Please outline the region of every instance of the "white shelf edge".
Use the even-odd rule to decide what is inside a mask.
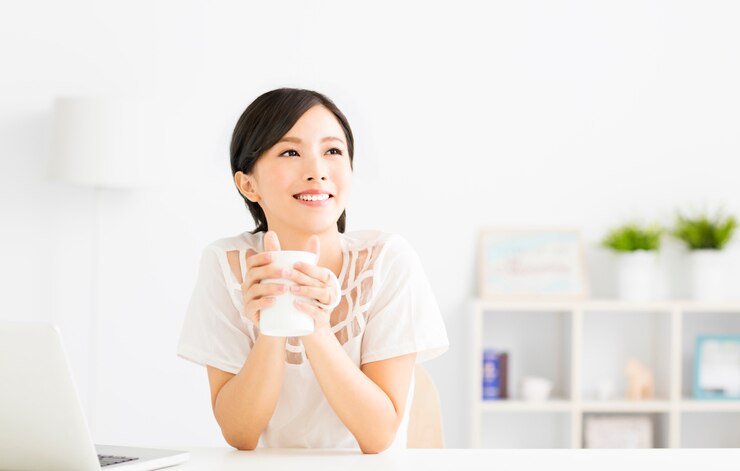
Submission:
[[[502,399],[498,400],[479,400],[479,409],[483,412],[569,412],[573,409],[574,405],[573,401],[562,399],[555,399],[540,401],[531,401],[511,399]]]
[[[740,400],[710,400],[688,399],[684,399],[679,402],[679,409],[683,412],[740,412]]]
[[[581,404],[581,410],[584,412],[603,412],[607,413],[616,412],[670,412],[672,407],[671,401],[667,400],[643,400],[637,401],[621,400],[615,401],[583,401]]]
[[[679,304],[679,308],[685,313],[700,314],[706,313],[715,314],[728,313],[732,314],[740,312],[740,303],[704,303],[691,302]]]
[[[556,399],[541,401],[531,401],[512,399],[503,399],[499,400],[478,400],[478,410],[483,413],[488,412],[567,412],[571,411],[587,413],[614,413],[619,412],[630,413],[651,412],[662,413],[671,412],[674,407],[674,402],[667,400],[651,400],[631,401],[627,400],[607,401],[601,401],[591,400],[578,403],[567,399]],[[678,402],[677,409],[682,412],[740,412],[740,400],[699,400],[685,399]]]
[[[586,401],[578,403],[567,399],[560,399],[541,401],[509,400],[504,399],[502,400],[481,400],[478,407],[481,412],[507,412],[512,411],[531,412],[566,411],[585,412],[669,412],[673,406],[669,400],[619,401]]]
[[[636,312],[656,311],[671,312],[677,309],[685,313],[707,313],[711,314],[720,313],[735,313],[740,314],[740,301],[716,302],[718,303],[691,301],[648,301],[644,302],[603,299],[594,299],[575,301],[499,300],[491,300],[474,298],[478,308],[484,311],[571,311],[575,309],[581,309],[585,311],[603,311]]]
[[[567,311],[572,311],[577,303],[565,301],[492,301],[480,299],[476,299],[475,302],[479,310],[484,312],[493,310],[502,311],[510,310],[515,311],[540,311],[544,310]]]

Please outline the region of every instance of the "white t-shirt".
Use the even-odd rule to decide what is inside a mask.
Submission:
[[[342,299],[331,315],[332,331],[356,366],[417,351],[417,364],[435,357],[448,350],[449,344],[445,327],[433,293],[417,254],[402,236],[378,231],[356,231],[339,235],[343,256],[343,264],[338,279],[342,288]],[[248,247],[263,253],[263,231],[253,234],[246,232],[236,236],[219,239],[203,249],[198,276],[187,311],[177,350],[178,356],[202,365],[209,365],[236,375],[244,364],[259,333],[259,328],[243,316],[241,281],[247,276],[245,258]],[[332,409],[321,389],[306,357],[300,337],[289,337],[286,346],[286,360],[284,380],[275,411],[261,437],[259,446],[274,447],[338,448],[359,448],[357,441]],[[414,382],[412,378],[403,419],[391,448],[405,448]]]

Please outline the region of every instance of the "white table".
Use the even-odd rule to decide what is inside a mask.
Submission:
[[[595,471],[614,470],[625,471],[646,470],[663,471],[688,470],[695,471],[724,470],[740,470],[740,449],[672,449],[616,450],[558,449],[534,450],[521,449],[513,450],[487,449],[414,449],[384,452],[376,455],[365,455],[353,450],[269,449],[258,449],[254,451],[240,451],[228,448],[180,448],[190,452],[189,462],[168,469],[175,471],[285,470],[289,471],[338,470],[350,471],[377,470],[382,471],[405,470],[415,471],[438,470],[452,471],[485,470],[505,471],[514,470],[552,470]]]

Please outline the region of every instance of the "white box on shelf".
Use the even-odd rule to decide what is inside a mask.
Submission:
[[[653,448],[654,444],[653,437],[653,423],[649,416],[587,416],[584,424],[585,432],[584,448]]]

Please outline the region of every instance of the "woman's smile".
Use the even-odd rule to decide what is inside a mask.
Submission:
[[[326,196],[320,195],[314,195],[308,196],[301,196],[303,197],[295,196],[293,197],[295,200],[304,205],[311,207],[320,207],[327,206],[334,197],[330,195]],[[302,198],[310,198],[308,199],[300,199]]]

